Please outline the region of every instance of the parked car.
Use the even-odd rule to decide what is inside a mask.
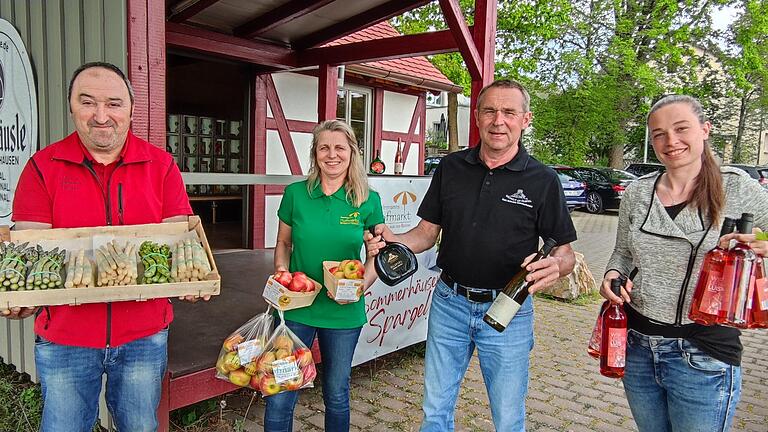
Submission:
[[[572,211],[577,208],[583,208],[586,204],[586,185],[585,183],[574,178],[566,173],[558,171],[558,176],[561,182],[567,205],[569,211]]]
[[[741,164],[727,164],[724,166],[728,166],[738,168],[746,172],[751,177],[759,182],[763,187],[768,189],[768,167],[747,165]]]
[[[619,169],[607,167],[596,167],[595,169],[599,170],[610,178],[612,182],[617,182],[625,187],[627,186],[638,178],[638,176],[627,171]]]
[[[662,164],[656,163],[632,163],[626,167],[626,171],[639,177],[658,171],[664,172],[665,168]]]
[[[572,177],[585,183],[587,188],[585,209],[590,213],[602,213],[607,209],[618,209],[625,188],[620,181],[612,181],[608,176],[597,169],[591,168],[583,168],[555,167],[556,171],[570,175]]]
[[[434,156],[426,157],[424,163],[424,175],[432,175],[440,162],[443,156],[444,155],[436,155]]]

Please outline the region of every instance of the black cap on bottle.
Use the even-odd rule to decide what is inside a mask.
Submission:
[[[547,238],[544,242],[544,244],[542,248],[541,247],[542,256],[547,256],[555,246],[557,242],[553,239],[551,238]]]
[[[732,218],[726,217],[725,217],[722,225],[720,235],[721,237],[728,234],[732,233],[734,229],[736,224],[736,220]]]
[[[620,296],[621,294],[622,279],[620,278],[616,278],[611,280],[611,290],[615,295]]]
[[[753,214],[749,213],[743,213],[741,217],[738,222],[738,232],[744,234],[752,234],[753,223],[754,219]]]

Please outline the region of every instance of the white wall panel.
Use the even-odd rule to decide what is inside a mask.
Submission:
[[[318,91],[318,79],[315,77],[292,73],[278,73],[272,75],[282,108],[288,120],[299,120],[313,122],[317,122],[318,118],[317,113],[318,99],[317,95]]]
[[[383,131],[390,131],[407,133],[414,110],[418,100],[417,96],[408,95],[394,92],[385,91],[383,105]]]
[[[265,248],[271,248],[275,247],[278,227],[278,220],[277,213],[282,197],[282,195],[275,196],[271,195],[266,197],[264,218],[265,222]]]

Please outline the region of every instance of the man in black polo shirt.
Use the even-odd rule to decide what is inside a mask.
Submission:
[[[379,238],[404,243],[417,253],[433,247],[441,228],[443,232],[437,263],[443,271],[434,293],[430,310],[425,370],[424,416],[420,431],[448,431],[454,429],[454,411],[460,385],[475,347],[478,352],[496,431],[525,431],[525,398],[527,393],[529,353],[533,346],[533,310],[531,297],[525,302],[505,331],[500,333],[484,323],[482,318],[500,289],[526,264],[529,271],[528,280],[535,281],[529,291],[534,292],[552,285],[558,278],[572,272],[575,257],[569,244],[577,237],[566,206],[561,184],[555,172],[530,156],[520,144],[521,133],[530,123],[529,94],[518,82],[500,79],[481,90],[475,112],[481,139],[479,146],[445,156],[435,172],[429,189],[419,209],[420,223],[407,233],[395,235],[384,225],[377,227],[377,236],[366,235],[369,255],[374,256],[384,244]],[[536,252],[540,238],[554,238],[559,245],[548,258],[527,265]]]

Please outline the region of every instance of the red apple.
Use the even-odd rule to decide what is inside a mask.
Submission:
[[[345,264],[339,266],[342,268],[345,278],[350,279],[362,279],[364,272],[364,268],[362,262],[358,260],[347,260]]]
[[[281,391],[281,385],[277,384],[274,377],[272,376],[265,375],[259,383],[259,387],[261,391],[264,396],[270,396],[276,394]]]
[[[300,389],[303,384],[303,377],[301,374],[297,377],[292,379],[290,379],[282,384],[284,385],[286,390],[293,391]]]
[[[272,352],[266,352],[261,356],[257,362],[257,367],[258,371],[265,373],[272,373],[272,364],[275,359],[275,354]]]
[[[226,350],[231,352],[236,350],[239,343],[243,342],[244,339],[242,335],[236,333],[228,337],[224,342],[223,346]]]
[[[313,363],[313,359],[311,351],[307,348],[299,348],[293,353],[300,368],[304,368],[311,363]]]
[[[277,271],[274,275],[273,277],[278,283],[287,288],[288,288],[292,280],[292,276],[290,272],[286,271]]]
[[[307,276],[302,272],[294,272],[292,275],[292,279],[290,285],[286,286],[289,290],[297,292],[301,292],[305,289],[306,285],[306,281],[308,280]]]
[[[302,369],[303,377],[303,383],[306,384],[312,382],[315,378],[317,374],[316,369],[314,363],[311,363]]]
[[[250,384],[251,376],[247,374],[244,370],[240,369],[236,369],[238,370],[231,371],[229,375],[229,379],[232,383],[241,387],[244,387]]]
[[[255,390],[260,390],[260,383],[264,375],[262,374],[257,373],[256,375],[252,376],[250,380],[249,387],[250,387]]]
[[[315,289],[315,283],[311,280],[309,278],[306,280],[306,284],[304,292],[313,292]]]

